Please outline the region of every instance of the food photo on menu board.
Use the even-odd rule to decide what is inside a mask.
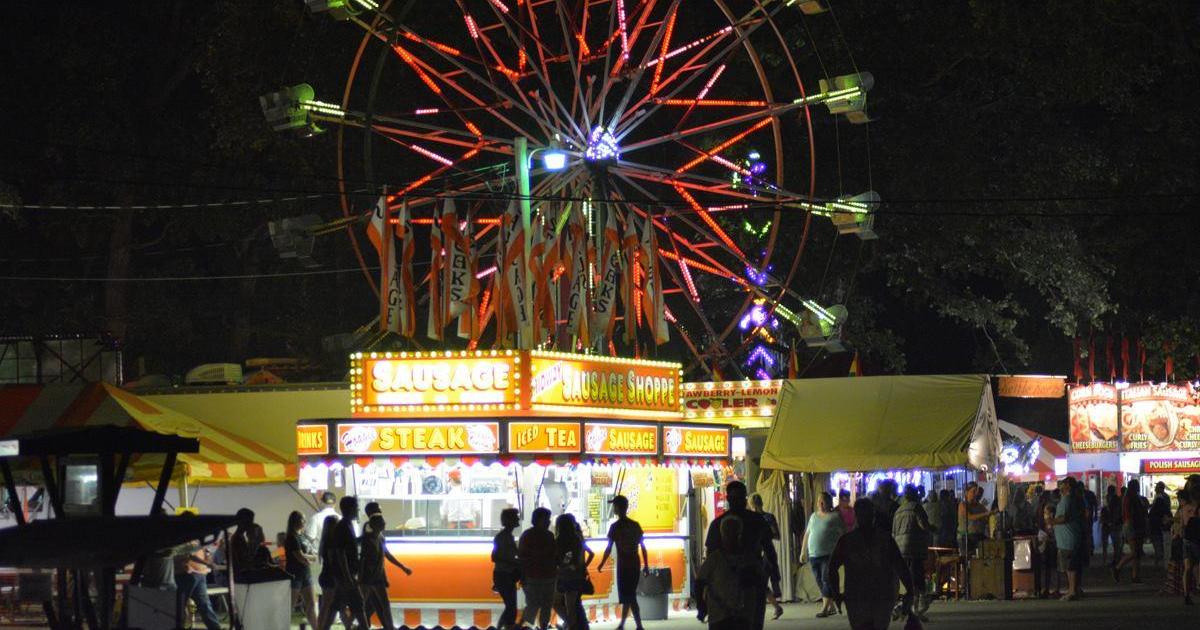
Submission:
[[[1069,410],[1070,444],[1073,452],[1113,452],[1117,451],[1119,430],[1118,415],[1118,390],[1114,385],[1106,383],[1094,383],[1089,385],[1073,387],[1069,391]]]
[[[1121,392],[1121,445],[1123,451],[1170,451],[1193,450],[1200,448],[1200,409],[1196,396],[1188,387],[1170,384],[1147,384],[1130,385]]]

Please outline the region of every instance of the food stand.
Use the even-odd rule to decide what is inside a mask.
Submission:
[[[702,535],[707,520],[717,513],[715,489],[729,472],[730,426],[684,422],[679,406],[680,368],[679,364],[538,351],[477,351],[418,353],[362,353],[351,356],[351,412],[348,418],[302,420],[296,425],[301,487],[313,491],[329,490],[379,502],[388,525],[388,549],[420,578],[407,578],[389,566],[389,597],[404,625],[489,627],[503,608],[491,586],[491,538],[500,530],[499,513],[508,506],[520,508],[524,528],[536,506],[577,516],[590,549],[602,554],[611,517],[608,500],[618,492],[630,498],[630,516],[643,525],[651,567],[671,569],[671,598],[677,606],[684,600],[692,565],[689,537]],[[596,593],[584,599],[590,617],[605,618],[617,613],[612,563],[601,573],[591,570]]]

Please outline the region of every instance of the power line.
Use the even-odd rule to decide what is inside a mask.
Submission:
[[[116,278],[96,277],[19,276],[0,276],[0,281],[25,282],[85,282],[108,283],[137,283],[170,282],[221,281],[256,279],[272,279],[313,276],[335,275],[347,273],[361,273],[362,269],[356,267],[352,268],[287,272],[268,274],[244,274],[213,276],[168,276],[146,277],[120,277]],[[379,266],[369,266],[367,271],[379,271]]]

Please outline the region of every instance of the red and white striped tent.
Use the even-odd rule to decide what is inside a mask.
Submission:
[[[1055,459],[1066,459],[1069,452],[1069,446],[1063,442],[1004,420],[998,420],[999,427],[1003,441],[1025,444],[1035,440],[1039,441],[1037,456],[1033,461],[1028,473],[1019,476],[1018,481],[1024,481],[1042,480],[1055,474]]]
[[[196,484],[236,484],[282,482],[296,479],[296,466],[292,458],[255,441],[155,403],[109,384],[93,383],[73,385],[0,385],[0,438],[52,429],[107,425],[136,427],[144,430],[199,439],[199,453],[179,454],[174,477]],[[162,456],[147,455],[134,462],[130,469],[132,477],[126,481],[156,481],[162,465]]]

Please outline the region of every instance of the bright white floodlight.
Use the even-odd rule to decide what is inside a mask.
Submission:
[[[565,168],[567,160],[567,153],[556,149],[548,149],[541,155],[544,168],[549,171],[559,171]]]

